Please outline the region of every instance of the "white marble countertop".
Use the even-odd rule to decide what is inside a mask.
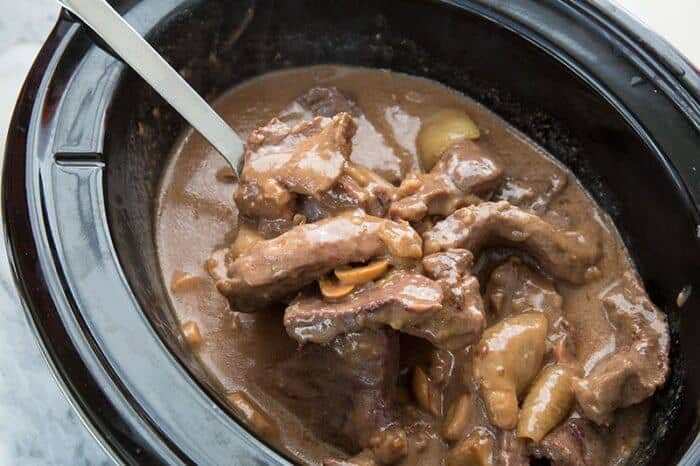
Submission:
[[[0,249],[0,320],[3,324],[0,328],[0,465],[86,465],[109,464],[110,460],[83,425],[60,391],[39,352],[38,345],[30,331],[23,312],[17,305],[17,298],[12,286],[6,281],[9,274],[7,257],[4,248]],[[0,0],[0,43],[4,44],[0,52],[0,157],[16,95],[35,55],[52,26],[58,13],[58,8],[54,0]],[[619,4],[660,33],[695,63],[700,63],[700,35],[697,25],[700,20],[700,0],[675,0],[671,3],[657,0],[616,0]]]

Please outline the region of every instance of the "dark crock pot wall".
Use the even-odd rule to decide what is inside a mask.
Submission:
[[[653,300],[669,313],[675,339],[672,374],[668,386],[657,397],[650,427],[650,439],[635,457],[635,462],[671,462],[691,439],[697,419],[697,372],[687,373],[678,343],[680,319],[674,303],[680,284],[691,280],[690,255],[697,258],[697,246],[691,234],[694,223],[683,197],[662,162],[608,102],[549,55],[508,30],[470,14],[424,2],[353,2],[351,7],[330,2],[304,2],[304,6],[280,2],[257,2],[253,11],[246,3],[218,2],[191,5],[175,13],[148,37],[198,91],[211,98],[236,83],[273,69],[322,63],[336,63],[384,68],[434,79],[476,98],[538,142],[573,170],[597,201],[614,219],[640,270]],[[110,114],[105,153],[107,160],[107,207],[114,240],[126,274],[140,301],[173,351],[181,353],[157,268],[153,237],[153,198],[165,156],[184,124],[159,98],[132,73],[127,73],[117,91]],[[662,438],[675,448],[656,449]],[[698,358],[698,354],[685,353],[686,358]]]

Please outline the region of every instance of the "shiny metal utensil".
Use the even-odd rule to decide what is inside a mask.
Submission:
[[[243,143],[237,134],[180,75],[104,0],[58,0],[59,3],[79,18],[100,37],[163,98],[198,131],[206,138],[227,161],[236,174],[244,152]]]

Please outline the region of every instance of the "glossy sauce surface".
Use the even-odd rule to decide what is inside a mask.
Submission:
[[[616,333],[600,300],[632,265],[614,226],[579,185],[574,176],[526,138],[483,107],[464,96],[434,82],[383,71],[331,66],[321,66],[267,74],[234,88],[216,102],[216,109],[244,139],[251,131],[277,116],[294,121],[294,100],[315,85],[334,85],[352,97],[361,111],[350,160],[373,169],[397,185],[407,173],[419,171],[421,166],[416,140],[423,122],[441,109],[463,109],[476,121],[481,133],[479,144],[495,156],[504,170],[505,180],[494,196],[528,208],[558,227],[600,235],[599,278],[578,286],[558,280],[555,287],[563,299],[563,313],[572,326],[576,358],[586,373],[616,348]],[[226,174],[226,164],[199,135],[189,130],[176,145],[165,172],[157,202],[156,239],[164,283],[168,286],[174,312],[181,322],[196,322],[203,341],[193,350],[223,393],[243,392],[275,422],[278,432],[270,442],[300,462],[316,464],[329,455],[343,455],[336,448],[320,441],[270,392],[267,375],[276,362],[296,352],[298,344],[286,334],[281,306],[251,314],[233,312],[204,268],[212,253],[231,244],[238,229],[238,213],[233,200],[235,185]],[[436,357],[446,358],[442,368],[452,374],[442,396],[445,411],[466,392],[478,393],[469,377],[473,347],[437,355],[423,339],[401,335],[401,383],[408,388],[407,375],[412,367],[442,367],[430,361]],[[646,416],[646,403],[619,410],[606,438],[609,453],[602,458],[603,464],[616,464],[628,456],[638,444]],[[483,293],[494,266],[508,256],[507,250],[497,249],[482,252],[474,269]],[[404,406],[404,417],[414,424],[429,425],[434,432],[441,432],[444,414],[437,420],[418,411],[410,400]],[[467,422],[467,431],[478,426],[492,428],[483,405],[477,402]],[[185,273],[195,277],[187,288],[173,293],[170,284]],[[438,465],[447,447],[444,442],[432,442],[433,458]],[[291,153],[288,157],[312,157],[311,163],[322,171],[329,159],[319,164],[319,155]],[[534,291],[529,298],[539,303],[549,299],[545,292]],[[492,309],[487,315],[489,327],[497,321]]]

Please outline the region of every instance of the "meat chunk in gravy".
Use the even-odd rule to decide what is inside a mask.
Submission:
[[[589,421],[585,419],[580,418],[568,420],[553,431],[540,442],[531,446],[531,450],[534,457],[547,459],[554,466],[594,466],[599,464],[599,458],[604,455],[607,446],[600,431]]]
[[[566,466],[622,464],[629,456],[646,424],[648,401],[667,378],[669,342],[666,319],[648,298],[610,219],[595,206],[570,173],[491,114],[457,94],[424,81],[385,72],[327,69],[279,74],[299,81],[284,81],[276,74],[227,100],[233,126],[246,132],[251,121],[271,121],[250,133],[239,184],[208,176],[202,167],[219,168],[211,153],[197,154],[188,138],[164,181],[157,241],[164,277],[196,277],[203,260],[213,281],[201,280],[191,287],[172,286],[169,290],[177,317],[199,333],[190,346],[220,385],[245,400],[234,414],[253,406],[274,422],[275,432],[259,428],[257,432],[300,464],[369,465],[523,466],[532,463]],[[236,222],[232,197],[241,214]]]
[[[306,197],[303,201],[303,213],[312,221],[332,216],[337,212],[350,208],[359,208],[372,215],[384,216],[389,206],[390,201],[394,194],[396,188],[383,178],[375,173],[359,165],[346,161],[344,173],[340,177],[334,187],[322,195],[320,199]]]
[[[356,125],[349,114],[341,113],[331,118],[319,117],[299,124],[292,128],[277,119],[252,132],[248,138],[244,167],[240,175],[240,184],[235,194],[235,199],[241,213],[251,217],[272,220],[292,220],[296,194],[318,197],[334,185],[343,172],[344,165],[352,150],[352,137],[356,130]]]
[[[513,431],[507,431],[499,430],[496,435],[496,440],[494,448],[493,462],[494,466],[528,466],[530,463],[529,454],[526,441],[516,437]]]
[[[453,350],[465,347],[477,341],[481,335],[486,325],[486,318],[478,280],[470,272],[473,256],[470,252],[462,249],[456,249],[425,256],[421,262],[426,275],[434,279],[442,288],[444,297],[443,308],[435,317],[436,323],[434,333],[440,327],[436,324],[441,323],[442,329],[439,333],[448,337],[441,338],[442,342],[440,346]],[[453,318],[458,318],[463,324],[459,326],[459,331],[452,330]]]
[[[217,288],[239,309],[243,311],[260,308],[271,301],[288,296],[339,266],[356,262],[364,262],[375,257],[387,255],[398,258],[420,258],[422,241],[416,232],[406,224],[358,213],[329,218],[312,224],[300,225],[275,238],[256,243],[230,264],[228,268],[228,277],[217,281]]]
[[[348,113],[355,117],[361,115],[362,111],[353,100],[343,93],[336,86],[318,86],[312,88],[302,95],[297,98],[296,102],[313,116],[332,117],[340,113]]]
[[[396,424],[397,420],[397,384],[399,365],[399,349],[397,335],[384,329],[366,329],[362,331],[343,334],[325,344],[309,344],[304,346],[295,354],[272,369],[269,375],[278,398],[303,421],[305,425],[321,439],[350,453],[355,453],[368,446],[372,435]],[[263,385],[269,380],[262,380]]]
[[[483,199],[489,199],[501,181],[502,170],[491,155],[487,153],[477,144],[467,139],[450,144],[429,174],[411,174],[403,181],[398,193],[402,198],[392,203],[389,212],[390,216],[414,222],[418,222],[428,215],[445,217],[461,207],[478,203]]]
[[[285,312],[284,321],[288,334],[301,343],[311,342],[323,343],[340,334],[360,330],[364,327],[371,327],[388,325],[398,330],[410,331],[423,320],[428,320],[431,314],[442,309],[442,291],[436,283],[418,274],[402,273],[395,273],[379,284],[373,284],[338,301],[327,302],[319,298],[300,298],[292,302]]]
[[[550,173],[546,173],[539,176],[528,176],[525,180],[511,179],[506,179],[501,185],[494,195],[494,199],[506,201],[519,207],[524,208],[540,215],[545,213],[551,204],[564,190],[568,184],[568,178],[566,174],[559,171],[555,171]]]
[[[477,205],[463,208],[458,210],[423,235],[425,252],[430,253],[453,248],[464,248],[476,253],[486,246],[510,245],[523,249],[535,258],[544,269],[553,276],[576,284],[585,283],[588,275],[592,273],[591,269],[598,261],[600,254],[598,238],[575,231],[562,231],[538,216],[524,211],[505,202],[485,202]]]
[[[549,338],[551,342],[560,341],[572,352],[572,327],[563,313],[563,298],[556,290],[553,283],[527,265],[519,257],[512,257],[494,270],[490,276],[486,290],[490,310],[494,318],[499,320],[509,316],[529,312],[541,312],[545,314],[549,323]]]
[[[413,168],[417,166],[417,162],[406,154],[398,153],[387,140],[387,136],[381,133],[369,119],[351,97],[334,86],[316,86],[297,98],[294,107],[301,107],[302,111],[301,118],[308,118],[316,116],[331,117],[339,113],[345,112],[351,114],[357,123],[357,134],[353,141],[353,149],[351,157],[351,161],[367,168],[392,183],[397,183]]]
[[[616,350],[602,360],[582,379],[575,386],[575,392],[579,405],[585,416],[600,424],[609,424],[616,409],[638,403],[652,395],[664,382],[668,373],[669,331],[665,317],[649,299],[635,273],[629,271],[603,297],[603,302],[611,322],[616,328]]]
[[[481,312],[474,313],[443,302],[443,291],[439,284],[419,274],[414,273],[396,272],[385,278],[381,283],[372,285],[335,302],[327,302],[319,298],[301,298],[294,301],[285,311],[284,322],[289,335],[301,343],[311,342],[323,343],[340,334],[384,326],[425,339],[439,347],[458,348],[473,342],[480,334],[483,327],[483,316]],[[468,289],[468,293],[477,295],[479,302],[478,286]]]

